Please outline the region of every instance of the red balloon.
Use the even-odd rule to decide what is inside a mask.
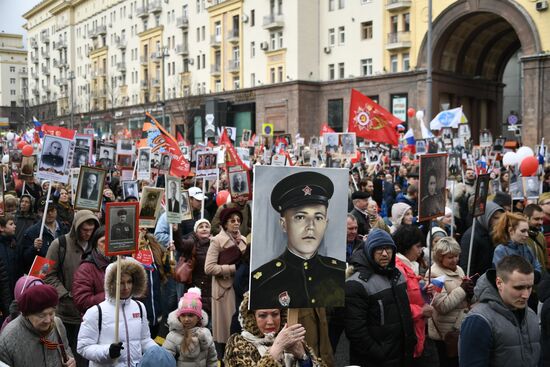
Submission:
[[[525,157],[522,161],[520,165],[520,170],[521,174],[525,177],[532,176],[536,174],[539,164],[539,162],[537,158],[533,156],[528,156],[530,157]]]
[[[22,150],[22,154],[27,157],[32,156],[33,152],[33,147],[30,145],[27,145],[23,146],[21,150]]]
[[[407,110],[407,114],[409,118],[413,118],[415,116],[416,112],[414,108],[410,107]]]
[[[231,196],[229,191],[227,190],[222,190],[218,192],[216,199],[216,203],[218,207],[224,204],[231,202]]]
[[[17,147],[17,148],[21,150],[25,145],[26,145],[28,144],[24,141],[22,140],[18,142]]]

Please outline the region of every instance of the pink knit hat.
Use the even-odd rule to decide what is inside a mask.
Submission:
[[[202,319],[202,309],[201,292],[199,288],[193,287],[188,290],[180,300],[178,304],[178,309],[176,314],[178,318],[184,314],[192,314],[196,315],[200,319]]]
[[[19,302],[22,295],[24,291],[35,285],[44,284],[44,283],[40,278],[33,276],[28,275],[24,275],[18,279],[14,288],[14,297],[17,302]]]

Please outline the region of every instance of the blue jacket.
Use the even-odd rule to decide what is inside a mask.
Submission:
[[[496,247],[494,252],[493,259],[493,264],[494,268],[505,256],[513,255],[517,255],[522,257],[525,259],[533,266],[534,270],[540,274],[542,272],[542,268],[540,263],[527,244],[519,244],[511,241],[506,244],[501,244]]]
[[[19,261],[25,272],[29,270],[35,257],[38,256],[46,257],[47,251],[54,239],[68,233],[68,228],[58,222],[58,230],[53,235],[45,226],[43,233],[43,245],[38,252],[34,247],[34,240],[40,236],[41,220],[40,220],[27,229],[18,245],[19,253]]]

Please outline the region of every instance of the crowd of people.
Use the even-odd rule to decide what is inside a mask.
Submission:
[[[473,217],[471,208],[475,195],[477,169],[463,162],[453,186],[436,193],[437,171],[427,175],[427,199],[419,195],[419,166],[413,155],[396,167],[390,164],[389,152],[382,153],[379,163],[370,164],[364,159],[349,167],[349,186],[333,188],[347,191],[346,237],[340,248],[345,249],[347,267],[344,290],[333,289],[331,294],[344,297],[343,307],[312,307],[295,309],[298,318],[291,323],[288,308],[249,309],[250,249],[259,238],[252,239],[252,196],[243,187],[247,177],[241,175],[232,183],[224,171],[216,181],[205,182],[192,176],[182,178],[182,187],[188,195],[191,217],[172,225],[163,209],[157,217],[153,207],[154,228],[138,228],[138,253],[118,259],[106,255],[106,203],[140,200],[124,193],[119,171],[112,167],[105,187],[98,187],[96,175],[86,182],[86,196],[101,195],[101,211],[75,210],[71,186],[34,179],[21,180],[16,167],[4,167],[5,184],[0,221],[0,307],[2,327],[0,334],[0,362],[12,367],[43,366],[231,366],[337,366],[339,362],[359,366],[480,366],[550,366],[550,170],[540,170],[541,189],[536,199],[510,196],[507,180],[515,168],[500,169],[499,185],[491,185],[483,215]],[[52,261],[41,277],[28,274],[38,256]],[[172,181],[166,211],[173,211],[181,205]],[[176,272],[180,263],[192,260],[193,266],[184,282]],[[162,174],[153,182],[141,181],[140,190],[147,186],[165,187]],[[233,192],[233,200],[217,200],[224,189]],[[419,221],[419,209],[423,213],[440,215],[431,220]],[[132,231],[122,220],[119,229],[121,238]],[[264,164],[262,156],[252,157],[252,165]],[[344,345],[344,362],[334,357]],[[117,215],[126,217],[128,213],[121,209]]]

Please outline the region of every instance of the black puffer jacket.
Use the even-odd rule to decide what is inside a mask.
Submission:
[[[540,313],[541,325],[541,342],[542,362],[542,366],[550,366],[550,273],[546,273],[537,287],[537,292],[539,297],[539,301],[543,303],[543,305]]]
[[[364,250],[357,250],[351,257],[351,264],[354,268],[354,273],[346,280],[345,289],[345,318],[346,334],[350,341],[350,364],[363,366],[392,367],[410,366],[412,362],[413,352],[416,341],[406,288],[406,282],[400,271],[395,266],[395,253],[390,265],[387,270],[383,270],[372,260],[372,249],[368,258]]]

